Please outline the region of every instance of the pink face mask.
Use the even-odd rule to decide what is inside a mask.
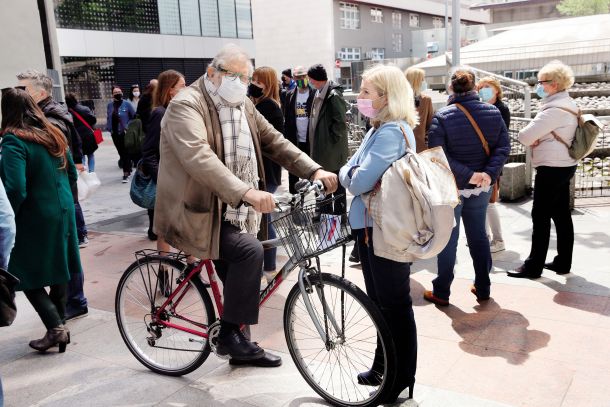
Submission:
[[[357,99],[357,107],[359,112],[364,116],[369,118],[373,118],[377,116],[379,109],[377,109],[373,108],[373,100],[371,99],[359,99],[361,98]]]

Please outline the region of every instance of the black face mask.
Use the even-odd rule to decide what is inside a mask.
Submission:
[[[249,95],[255,98],[259,98],[259,97],[263,96],[263,90],[262,88],[255,85],[256,84],[251,83],[248,88]]]
[[[116,101],[121,101],[123,97],[123,95],[121,94],[117,94],[113,95],[113,96]]]

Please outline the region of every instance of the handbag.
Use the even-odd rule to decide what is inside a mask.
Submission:
[[[79,191],[80,193],[80,187],[83,183],[86,184],[87,193],[85,198],[81,199],[79,194],[79,200],[85,199],[91,196],[101,186],[101,182],[99,178],[95,172],[83,171],[79,173],[79,179],[81,182],[79,185]]]
[[[19,282],[17,278],[4,269],[0,268],[0,326],[10,326],[15,319],[17,310],[15,300],[15,288]]]
[[[137,167],[130,186],[130,196],[133,203],[145,209],[154,209],[156,197],[156,184],[153,178],[145,174],[142,169],[142,161],[140,160],[137,165]]]
[[[101,129],[93,129],[89,124],[89,123],[84,120],[77,112],[70,108],[70,112],[78,118],[87,128],[93,132],[94,139],[97,145],[101,144],[104,140],[103,139],[103,134]]]

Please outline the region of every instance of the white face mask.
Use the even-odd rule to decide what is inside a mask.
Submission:
[[[226,76],[222,76],[222,81],[218,89],[218,94],[226,101],[231,104],[241,104],[245,99],[247,92],[247,85],[242,82],[239,78],[231,79]]]
[[[428,89],[428,85],[425,81],[421,83],[420,90],[422,92],[427,90]]]
[[[134,97],[138,97],[140,96],[140,92],[139,91],[135,91],[134,93],[133,91],[133,95]]]

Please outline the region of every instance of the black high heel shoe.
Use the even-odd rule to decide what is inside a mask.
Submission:
[[[371,370],[361,373],[357,374],[357,380],[358,384],[362,385],[373,386],[379,386],[382,382],[382,374],[379,373],[371,369]]]
[[[40,339],[30,341],[29,346],[34,349],[40,352],[46,352],[50,348],[57,345],[59,346],[59,353],[64,353],[66,349],[66,345],[70,343],[70,333],[68,329],[63,325],[58,325],[60,326],[48,330],[44,337]]]
[[[413,399],[414,387],[415,383],[411,383],[411,384],[400,390],[398,390],[392,389],[392,390],[384,399],[384,403],[389,404],[397,402],[398,399],[400,395],[405,388],[409,388],[408,395],[408,399]]]

